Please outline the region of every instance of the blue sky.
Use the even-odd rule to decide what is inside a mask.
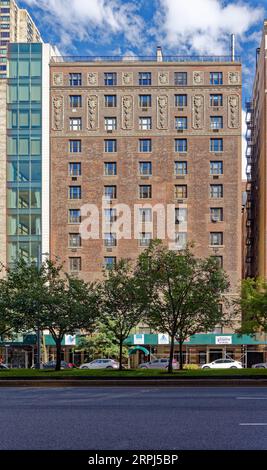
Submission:
[[[245,0],[241,1],[227,0],[72,0],[25,0],[19,2],[20,6],[27,8],[38,26],[45,41],[58,45],[63,55],[93,55],[97,56],[112,55],[154,55],[157,45],[161,45],[166,55],[208,54],[225,55],[229,50],[229,37],[232,32],[237,35],[237,44],[238,54],[242,54],[243,66],[244,96],[249,98],[251,89],[255,58],[255,48],[259,45],[264,17],[267,16],[267,0]]]

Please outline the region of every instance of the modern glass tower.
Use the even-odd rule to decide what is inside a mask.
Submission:
[[[7,95],[7,263],[11,264],[18,258],[23,257],[24,259],[40,263],[42,259],[42,253],[49,251],[49,61],[53,50],[51,46],[40,43],[12,43],[8,47],[9,73]]]

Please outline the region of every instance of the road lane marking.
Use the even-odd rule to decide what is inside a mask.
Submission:
[[[267,423],[239,423],[240,426],[267,426]]]
[[[267,397],[236,397],[237,400],[267,400]]]

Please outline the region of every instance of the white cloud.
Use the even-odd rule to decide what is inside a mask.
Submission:
[[[264,12],[262,8],[252,7],[248,3],[232,1],[227,4],[220,0],[158,0],[159,9],[158,7],[157,20],[158,30],[162,30],[163,34],[160,33],[163,42],[181,53],[189,50],[193,53],[206,54],[228,54],[229,50],[229,37],[232,32],[238,35],[240,39],[244,39],[246,32],[257,22],[264,19]]]
[[[36,15],[43,25],[47,24],[54,27],[54,32],[60,39],[63,46],[72,46],[73,40],[99,42],[106,43],[111,35],[122,33],[127,41],[133,44],[140,44],[141,31],[143,27],[143,20],[137,13],[138,8],[136,2],[131,2],[116,0],[24,0],[24,3],[35,8]]]

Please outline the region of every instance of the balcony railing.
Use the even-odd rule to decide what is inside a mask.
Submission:
[[[62,62],[131,62],[156,62],[160,63],[165,62],[179,62],[177,63],[204,62],[221,63],[230,62],[241,63],[241,56],[235,56],[234,60],[231,56],[163,56],[161,61],[157,60],[157,56],[54,56],[51,58],[51,62],[61,63]]]

